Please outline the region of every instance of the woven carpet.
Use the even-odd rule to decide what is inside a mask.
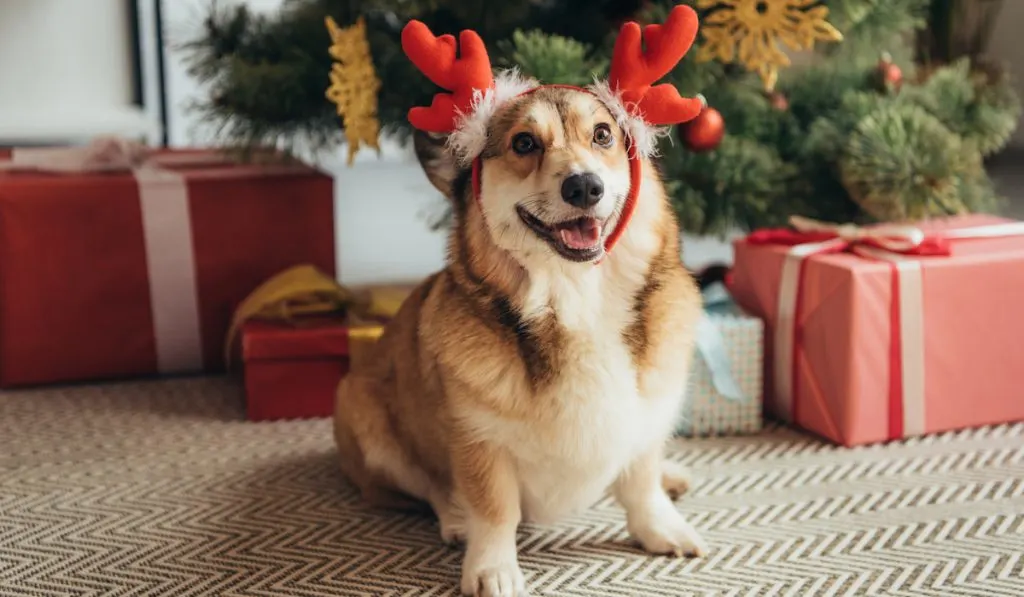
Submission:
[[[328,420],[256,424],[243,421],[241,391],[226,378],[199,378],[0,393],[0,595],[45,595],[380,596],[453,595],[462,552],[442,545],[430,518],[364,509],[337,472]],[[702,560],[645,556],[627,539],[621,510],[609,500],[563,524],[521,529],[520,558],[533,595],[736,595],[1024,595],[1024,426],[1003,426],[852,450],[837,448],[784,428],[771,428],[756,436],[683,441],[673,448],[673,457],[692,468],[697,484],[678,505],[711,543],[712,552]]]

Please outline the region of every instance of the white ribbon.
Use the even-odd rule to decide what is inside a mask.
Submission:
[[[908,225],[887,224],[868,227],[862,227],[852,224],[835,224],[823,222],[800,216],[792,216],[789,223],[797,230],[803,232],[828,232],[836,234],[837,238],[852,244],[862,243],[869,240],[890,251],[897,252],[909,251],[921,245],[926,235],[921,229]]]
[[[811,243],[793,246],[788,250],[784,260],[781,272],[774,339],[773,361],[775,400],[780,414],[785,420],[793,422],[793,386],[792,379],[795,323],[797,315],[796,311],[799,288],[799,275],[802,263],[807,257],[846,244],[842,240],[834,239],[818,243]]]
[[[84,147],[62,148],[29,148],[12,150],[10,161],[0,165],[1,170],[32,170],[67,173],[132,171],[138,185],[158,371],[167,374],[202,370],[203,355],[192,230],[187,183],[183,175],[147,162],[152,151],[140,145],[120,138],[102,138]]]
[[[126,171],[141,165],[152,152],[149,148],[137,143],[117,137],[106,137],[97,139],[87,145],[75,147],[40,147],[16,148],[12,150],[10,159],[0,164],[0,170],[30,171],[34,170],[46,172],[69,173],[103,172]]]
[[[159,168],[144,166],[133,171],[138,185],[146,252],[147,268],[158,370],[163,374],[192,372],[203,369],[203,352],[194,250],[187,181],[182,174]]]
[[[946,230],[942,232],[942,236],[948,239],[976,239],[997,238],[1024,235],[1024,222],[1007,222],[1005,223]]]
[[[895,267],[894,273],[898,278],[899,297],[893,296],[892,300],[899,300],[900,349],[902,388],[903,431],[906,438],[926,433],[925,403],[925,393],[924,301],[923,282],[921,262],[915,258],[871,247],[854,246],[852,250],[859,255],[893,263]]]

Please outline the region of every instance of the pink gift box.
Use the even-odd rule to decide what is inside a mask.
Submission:
[[[924,223],[915,227],[948,247],[948,254],[924,256],[873,249],[868,243],[833,241],[843,245],[836,251],[814,254],[807,244],[757,240],[752,236],[735,242],[735,264],[728,284],[738,304],[766,321],[765,366],[765,411],[842,445],[853,446],[957,429],[1024,420],[1024,225],[992,216],[972,215]],[[988,230],[994,236],[983,238],[954,238]]]

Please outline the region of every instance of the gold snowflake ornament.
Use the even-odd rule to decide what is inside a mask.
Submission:
[[[365,21],[361,16],[353,26],[342,28],[331,18],[327,16],[326,23],[332,42],[328,52],[335,59],[329,76],[331,84],[326,93],[326,97],[337,106],[337,114],[343,117],[344,130],[348,147],[347,161],[350,166],[363,144],[380,153],[379,140],[380,125],[377,116],[377,98],[381,83],[375,72],[366,35]]]
[[[794,50],[806,50],[812,48],[816,41],[842,41],[842,34],[827,21],[828,9],[818,0],[696,0],[699,9],[716,9],[703,18],[701,28],[703,40],[696,58],[702,61],[718,60],[725,63],[740,62],[749,70],[757,72],[768,91],[774,90],[779,68],[789,66],[791,61],[779,44]]]

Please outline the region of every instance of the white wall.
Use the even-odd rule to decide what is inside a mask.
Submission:
[[[0,140],[27,142],[63,142],[89,138],[98,134],[145,135],[151,133],[155,123],[132,104],[132,76],[126,4],[119,0],[0,0]]]

